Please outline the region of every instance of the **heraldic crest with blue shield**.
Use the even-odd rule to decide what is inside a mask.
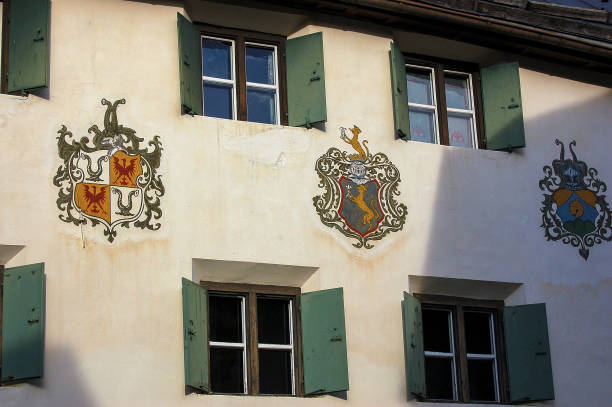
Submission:
[[[402,230],[407,211],[406,205],[397,202],[396,198],[399,194],[398,187],[400,175],[398,170],[384,153],[370,154],[367,145],[367,140],[359,141],[360,128],[355,125],[351,130],[352,136],[347,135],[347,128],[341,127],[341,139],[352,146],[356,153],[350,154],[333,147],[317,160],[315,167],[320,179],[319,187],[324,188],[325,192],[312,198],[315,208],[323,224],[336,229],[346,236],[356,239],[354,246],[358,248],[373,248],[371,241],[381,239],[390,232]]]
[[[607,189],[606,184],[597,178],[598,172],[595,168],[589,168],[585,162],[578,160],[574,151],[575,141],[570,142],[569,147],[572,158],[565,158],[565,146],[561,141],[555,140],[556,144],[561,146],[560,157],[552,162],[552,166],[543,167],[545,176],[539,183],[539,187],[544,192],[542,223],[547,240],[560,241],[579,248],[579,254],[587,261],[589,254],[589,248],[606,241],[612,241],[612,214],[603,194]]]

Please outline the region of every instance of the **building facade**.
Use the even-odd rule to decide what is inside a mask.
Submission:
[[[4,10],[3,70],[9,74],[0,97],[0,198],[0,264],[4,264],[1,406],[428,406],[446,402],[570,406],[607,406],[612,395],[607,381],[612,368],[610,311],[612,291],[612,227],[606,187],[612,180],[611,16],[603,9],[567,22],[563,31],[544,13],[518,22],[482,8],[469,13],[455,4],[381,1],[244,2],[88,0],[31,1],[22,16],[20,3],[14,0]],[[529,12],[515,4],[510,12]]]

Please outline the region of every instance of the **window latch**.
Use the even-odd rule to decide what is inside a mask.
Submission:
[[[26,321],[30,324],[38,323],[40,321],[37,319],[33,319]]]
[[[319,76],[313,76],[310,80],[310,82],[317,81],[318,81],[322,78]]]
[[[335,336],[330,339],[330,342],[340,342],[342,341],[342,337],[340,336]]]
[[[188,329],[188,335],[193,336],[197,335],[196,334],[196,332],[191,329]]]

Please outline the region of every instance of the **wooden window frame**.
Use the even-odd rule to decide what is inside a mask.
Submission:
[[[0,379],[2,376],[2,342],[3,344],[2,335],[3,313],[3,299],[4,277],[4,269],[5,271],[4,265],[0,265]],[[2,384],[0,381],[0,387]]]
[[[193,23],[199,31],[201,36],[216,37],[220,39],[230,40],[234,42],[234,55],[235,91],[237,99],[235,103],[236,109],[234,116],[236,120],[244,121],[248,121],[247,106],[246,55],[246,49],[247,43],[268,46],[272,46],[276,47],[276,56],[278,87],[278,121],[277,125],[288,125],[287,91],[286,82],[286,56],[285,47],[286,37],[272,34],[228,28],[197,22]],[[202,54],[200,45],[200,68],[202,65]],[[201,97],[204,98],[203,92]]]
[[[2,36],[1,34],[2,47],[0,59],[0,93],[6,94],[8,90],[8,68],[9,46],[9,38],[10,22],[9,18],[10,8],[10,0],[0,0],[0,7],[2,7]]]
[[[455,297],[415,293],[414,295],[421,303],[423,309],[439,309],[443,308],[451,311],[453,316],[453,331],[454,349],[456,361],[457,400],[436,400],[424,399],[429,402],[452,403],[491,404],[507,404],[509,400],[509,391],[507,373],[507,367],[503,328],[504,301],[494,300],[482,300],[459,297]],[[493,314],[494,340],[497,368],[499,401],[469,401],[469,389],[467,359],[467,348],[465,334],[464,311],[487,311]]]
[[[486,149],[486,144],[484,134],[484,120],[481,89],[480,82],[480,73],[478,65],[457,61],[440,58],[436,58],[415,54],[410,54],[404,53],[405,64],[419,66],[432,69],[434,82],[434,95],[436,103],[437,112],[438,144],[449,146],[448,121],[447,106],[444,85],[444,71],[452,71],[471,75],[472,99],[474,112],[476,136],[476,145],[472,148]]]
[[[295,394],[280,394],[271,396],[290,397],[298,397],[303,396],[303,377],[301,332],[300,301],[301,289],[297,287],[289,287],[265,285],[257,285],[233,283],[224,283],[205,281],[199,283],[208,290],[208,294],[233,294],[244,297],[246,334],[247,384],[246,393],[235,393],[239,395],[260,395],[259,388],[258,334],[257,319],[257,295],[269,295],[282,297],[293,300],[292,314],[293,344],[294,387]],[[208,330],[210,334],[210,318],[208,318]],[[208,349],[210,361],[210,344]]]

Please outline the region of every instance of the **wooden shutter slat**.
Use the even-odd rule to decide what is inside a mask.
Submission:
[[[200,34],[197,28],[182,15],[177,13],[179,60],[180,90],[181,103],[183,111],[188,114],[203,115],[202,90],[202,82],[201,51]]]
[[[408,94],[406,78],[406,69],[403,54],[395,44],[391,41],[391,48],[389,53],[390,57],[392,94],[395,132],[395,137],[410,141],[410,124],[409,117]]]
[[[209,367],[208,334],[207,290],[203,287],[188,280],[183,277],[182,282],[184,350],[185,385],[208,393],[210,389]]]
[[[325,78],[322,32],[312,34],[286,40],[287,91],[289,126],[304,126],[309,127],[315,123],[327,121],[326,111]]]
[[[9,18],[10,20],[9,33],[8,68],[8,93],[22,92],[48,86],[49,82],[49,0],[20,0],[10,2]]]
[[[402,307],[404,334],[404,347],[406,371],[406,380],[408,399],[409,401],[415,396],[419,398],[425,398],[425,370],[424,353],[423,330],[421,306],[420,301],[408,293],[404,292],[404,298],[402,302]]]
[[[481,70],[481,86],[485,128],[486,148],[492,150],[509,150],[526,146],[523,118],[521,91],[520,87],[519,66],[517,62],[488,67]]]
[[[520,402],[550,400],[554,400],[554,392],[546,310],[545,304],[528,304],[530,305],[510,306],[504,308],[504,329],[508,371],[508,376],[510,395],[510,402]]]
[[[342,288],[331,289],[301,294],[302,349],[304,378],[304,391],[305,395],[314,394],[320,394],[344,391],[349,389],[347,353],[343,292]]]
[[[2,383],[26,379],[43,377],[44,343],[44,328],[45,324],[44,305],[44,263],[29,265],[5,269],[3,290],[2,347]]]

